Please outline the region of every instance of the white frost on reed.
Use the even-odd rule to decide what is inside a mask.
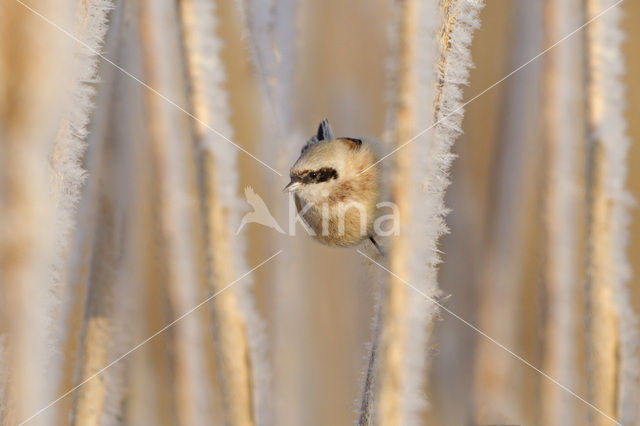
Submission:
[[[590,18],[612,6],[588,27],[590,88],[590,120],[594,139],[598,145],[602,163],[599,176],[603,200],[608,209],[605,229],[596,232],[605,232],[609,234],[602,240],[609,246],[601,249],[606,258],[601,261],[607,280],[617,319],[618,346],[617,387],[617,417],[622,424],[636,424],[638,420],[638,407],[640,371],[638,317],[631,304],[631,291],[630,286],[631,272],[627,250],[630,218],[628,209],[634,201],[626,188],[628,150],[630,144],[625,117],[626,103],[622,77],[625,70],[625,62],[622,50],[624,35],[620,27],[623,12],[622,7],[613,0],[588,0],[587,5]]]
[[[143,168],[134,153],[146,144],[131,144],[130,140],[145,141],[136,130],[143,121],[140,93],[142,89],[138,84],[122,74],[114,67],[106,65],[101,74],[101,83],[96,87],[95,104],[99,114],[92,120],[87,138],[88,146],[85,163],[89,174],[79,206],[79,226],[75,232],[68,272],[69,287],[64,301],[63,312],[68,327],[67,350],[75,348],[77,355],[71,358],[76,365],[74,386],[86,380],[136,343],[131,340],[132,313],[141,302],[134,297],[135,288],[131,263],[135,257],[131,251],[135,232],[130,209],[139,208],[134,192]],[[122,400],[125,394],[124,376],[129,360],[125,359],[84,384],[74,392],[70,424],[119,424],[122,414]],[[132,72],[139,73],[139,58],[137,38],[131,36],[131,27],[123,24],[123,17],[130,13],[121,2],[110,18],[111,29],[105,43],[110,59]],[[65,377],[62,392],[70,388],[69,377]]]
[[[95,330],[89,331],[90,324],[91,297],[87,298],[87,294],[91,295],[95,289],[96,281],[94,270],[91,266],[92,260],[98,258],[98,230],[105,225],[101,220],[100,198],[104,199],[104,189],[117,187],[104,183],[104,167],[113,163],[112,159],[103,156],[105,149],[104,145],[110,142],[109,125],[115,120],[114,116],[116,108],[114,101],[119,95],[114,88],[115,75],[120,72],[110,65],[101,69],[99,84],[95,88],[95,94],[91,102],[95,104],[96,113],[87,126],[85,159],[83,163],[88,172],[87,182],[82,186],[76,214],[78,226],[73,230],[67,259],[64,266],[61,305],[58,309],[58,319],[62,328],[59,334],[63,353],[77,355],[64,357],[61,363],[59,392],[65,392],[82,379],[88,365],[101,368],[100,361],[95,362],[95,356],[100,353],[97,346],[90,352],[84,352],[88,338]],[[59,402],[60,409],[59,422],[87,421],[81,414],[80,398],[104,384],[103,380],[95,380],[80,388],[72,398],[67,398]],[[105,38],[104,47],[111,60],[130,70],[132,68],[118,54],[121,38],[120,31],[124,7],[117,7],[109,18],[109,31]],[[103,405],[104,401],[95,392],[88,409],[100,416],[104,410],[94,408]],[[127,107],[118,110],[122,117],[129,117],[129,103],[121,102]],[[106,348],[112,339],[108,338],[101,342],[96,342]],[[109,392],[109,396],[122,395],[122,392]],[[110,295],[104,302],[105,307],[111,299]]]
[[[93,100],[96,90],[98,63],[98,54],[101,50],[108,27],[108,15],[113,6],[112,0],[79,0],[76,5],[75,28],[72,34],[82,42],[73,42],[74,50],[69,73],[64,80],[69,82],[68,93],[64,104],[65,110],[50,156],[49,173],[50,188],[54,206],[53,224],[54,240],[54,252],[49,283],[51,294],[58,299],[51,301],[50,313],[55,319],[50,334],[55,349],[51,363],[51,374],[57,382],[61,379],[61,367],[64,341],[69,331],[67,327],[68,306],[64,303],[74,299],[68,284],[69,251],[72,243],[71,233],[75,225],[77,206],[81,196],[81,189],[86,177],[82,162],[87,145],[88,125],[94,106]]]
[[[439,69],[439,80],[435,108],[435,129],[433,140],[424,147],[423,167],[416,168],[417,174],[416,178],[422,183],[421,187],[415,186],[417,200],[423,199],[421,211],[428,212],[420,219],[425,232],[426,249],[422,249],[426,257],[429,272],[435,272],[434,267],[441,263],[437,246],[438,238],[448,231],[444,219],[448,211],[444,204],[444,194],[449,183],[448,172],[455,155],[451,153],[451,148],[456,139],[462,132],[462,122],[464,111],[462,107],[462,86],[467,84],[472,63],[470,49],[473,33],[480,25],[478,15],[483,6],[483,0],[460,0],[450,2],[448,16],[452,23],[447,43],[441,47],[441,57],[438,63]],[[417,107],[418,117],[427,116],[428,110],[425,105],[419,103]],[[418,267],[425,257],[415,255],[416,272],[422,271]],[[437,285],[434,275],[432,285],[435,290]]]
[[[438,248],[438,238],[448,231],[444,218],[448,212],[444,202],[445,191],[449,184],[448,173],[454,157],[450,149],[462,130],[463,109],[462,86],[468,84],[469,71],[472,66],[470,47],[475,29],[479,27],[478,15],[483,6],[483,0],[460,0],[444,3],[448,8],[444,17],[449,19],[452,25],[444,24],[443,31],[449,31],[449,38],[441,41],[440,51],[441,56],[438,62],[439,80],[436,90],[435,111],[435,126],[433,136],[416,140],[414,174],[412,181],[412,199],[416,201],[413,217],[412,235],[422,235],[421,240],[416,239],[408,260],[410,277],[408,281],[417,285],[424,283],[421,287],[429,296],[436,296],[439,292],[437,281],[437,266],[441,261]],[[408,338],[407,343],[410,347],[407,352],[407,382],[405,390],[407,397],[408,413],[407,424],[419,424],[418,412],[421,402],[416,396],[420,394],[424,375],[415,372],[424,371],[426,358],[424,352],[426,348],[425,321],[432,322],[436,309],[429,313],[423,297],[413,293],[409,300],[409,334],[413,325],[416,339]],[[420,68],[429,64],[431,59],[431,49],[428,44],[417,52],[416,66]],[[417,96],[416,111],[417,122],[433,113],[429,104],[420,101],[423,97]],[[418,73],[418,84],[426,94],[431,84],[430,73]],[[426,16],[420,19],[419,35],[423,35],[432,29]],[[423,334],[424,343],[420,344],[419,334]]]
[[[400,19],[398,42],[399,46],[396,82],[398,89],[392,133],[396,139],[395,144],[400,146],[426,129],[433,126],[395,154],[396,165],[393,174],[392,194],[400,209],[402,230],[400,236],[391,243],[390,269],[430,297],[438,297],[437,266],[441,261],[438,248],[438,238],[446,232],[444,194],[449,183],[448,172],[454,157],[450,149],[460,133],[463,114],[461,86],[467,84],[471,64],[470,47],[474,30],[479,26],[478,14],[483,5],[483,1],[469,0],[444,1],[440,3],[443,21],[438,21],[437,1],[420,2],[404,1]],[[426,402],[421,398],[428,356],[424,353],[438,308],[397,279],[390,279],[388,286],[381,349],[380,395],[377,415],[381,424],[419,424],[420,410],[424,408]],[[440,27],[439,50],[436,43]]]
[[[266,354],[266,342],[263,323],[256,308],[251,288],[251,277],[246,277],[241,284],[229,289],[214,302],[211,307],[215,320],[220,373],[229,424],[268,424],[268,386],[270,377]],[[246,247],[245,235],[236,235],[244,202],[238,195],[238,149],[199,123],[195,123],[199,150],[203,154],[202,158],[205,213],[207,222],[209,269],[212,290],[218,291],[249,269],[245,259]],[[230,123],[230,108],[225,87],[225,67],[220,56],[222,42],[217,34],[218,26],[215,3],[208,0],[188,0],[181,3],[184,36],[191,87],[191,102],[198,118],[227,137],[231,137],[233,129]]]
[[[64,104],[66,108],[53,148],[50,160],[50,182],[55,210],[55,242],[56,256],[52,269],[54,289],[64,284],[64,270],[67,263],[67,254],[70,243],[70,235],[75,223],[75,213],[86,174],[82,167],[82,160],[86,148],[87,126],[94,106],[95,84],[98,83],[97,72],[98,57],[96,53],[101,51],[105,35],[108,28],[108,15],[113,6],[112,0],[78,0],[74,36],[82,42],[74,42],[74,54],[68,78],[70,82],[68,101]]]

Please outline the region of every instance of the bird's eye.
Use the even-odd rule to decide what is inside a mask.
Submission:
[[[310,178],[315,180],[317,178],[317,174],[316,172],[312,172],[309,174]]]

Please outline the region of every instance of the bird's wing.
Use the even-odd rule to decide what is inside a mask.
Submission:
[[[301,150],[301,154],[311,147],[320,141],[330,139],[334,139],[334,135],[329,122],[326,117],[319,125],[316,134],[311,137],[306,143]]]

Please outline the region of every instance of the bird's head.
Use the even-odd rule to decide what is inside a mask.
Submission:
[[[291,182],[283,189],[288,192],[294,192],[304,199],[310,202],[320,202],[325,199],[344,182],[355,177],[360,170],[356,170],[353,166],[355,154],[360,150],[362,143],[361,139],[345,138],[336,138],[319,141],[303,150],[300,156],[291,169],[290,174]]]

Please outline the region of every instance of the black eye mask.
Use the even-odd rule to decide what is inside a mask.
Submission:
[[[338,174],[336,170],[332,168],[320,168],[322,169],[307,172],[302,178],[302,183],[306,184],[319,183],[328,181],[332,179],[338,179]]]
[[[323,182],[327,181],[331,179],[336,179],[338,178],[338,174],[336,170],[332,168],[323,168],[319,170],[316,183],[317,182]]]

